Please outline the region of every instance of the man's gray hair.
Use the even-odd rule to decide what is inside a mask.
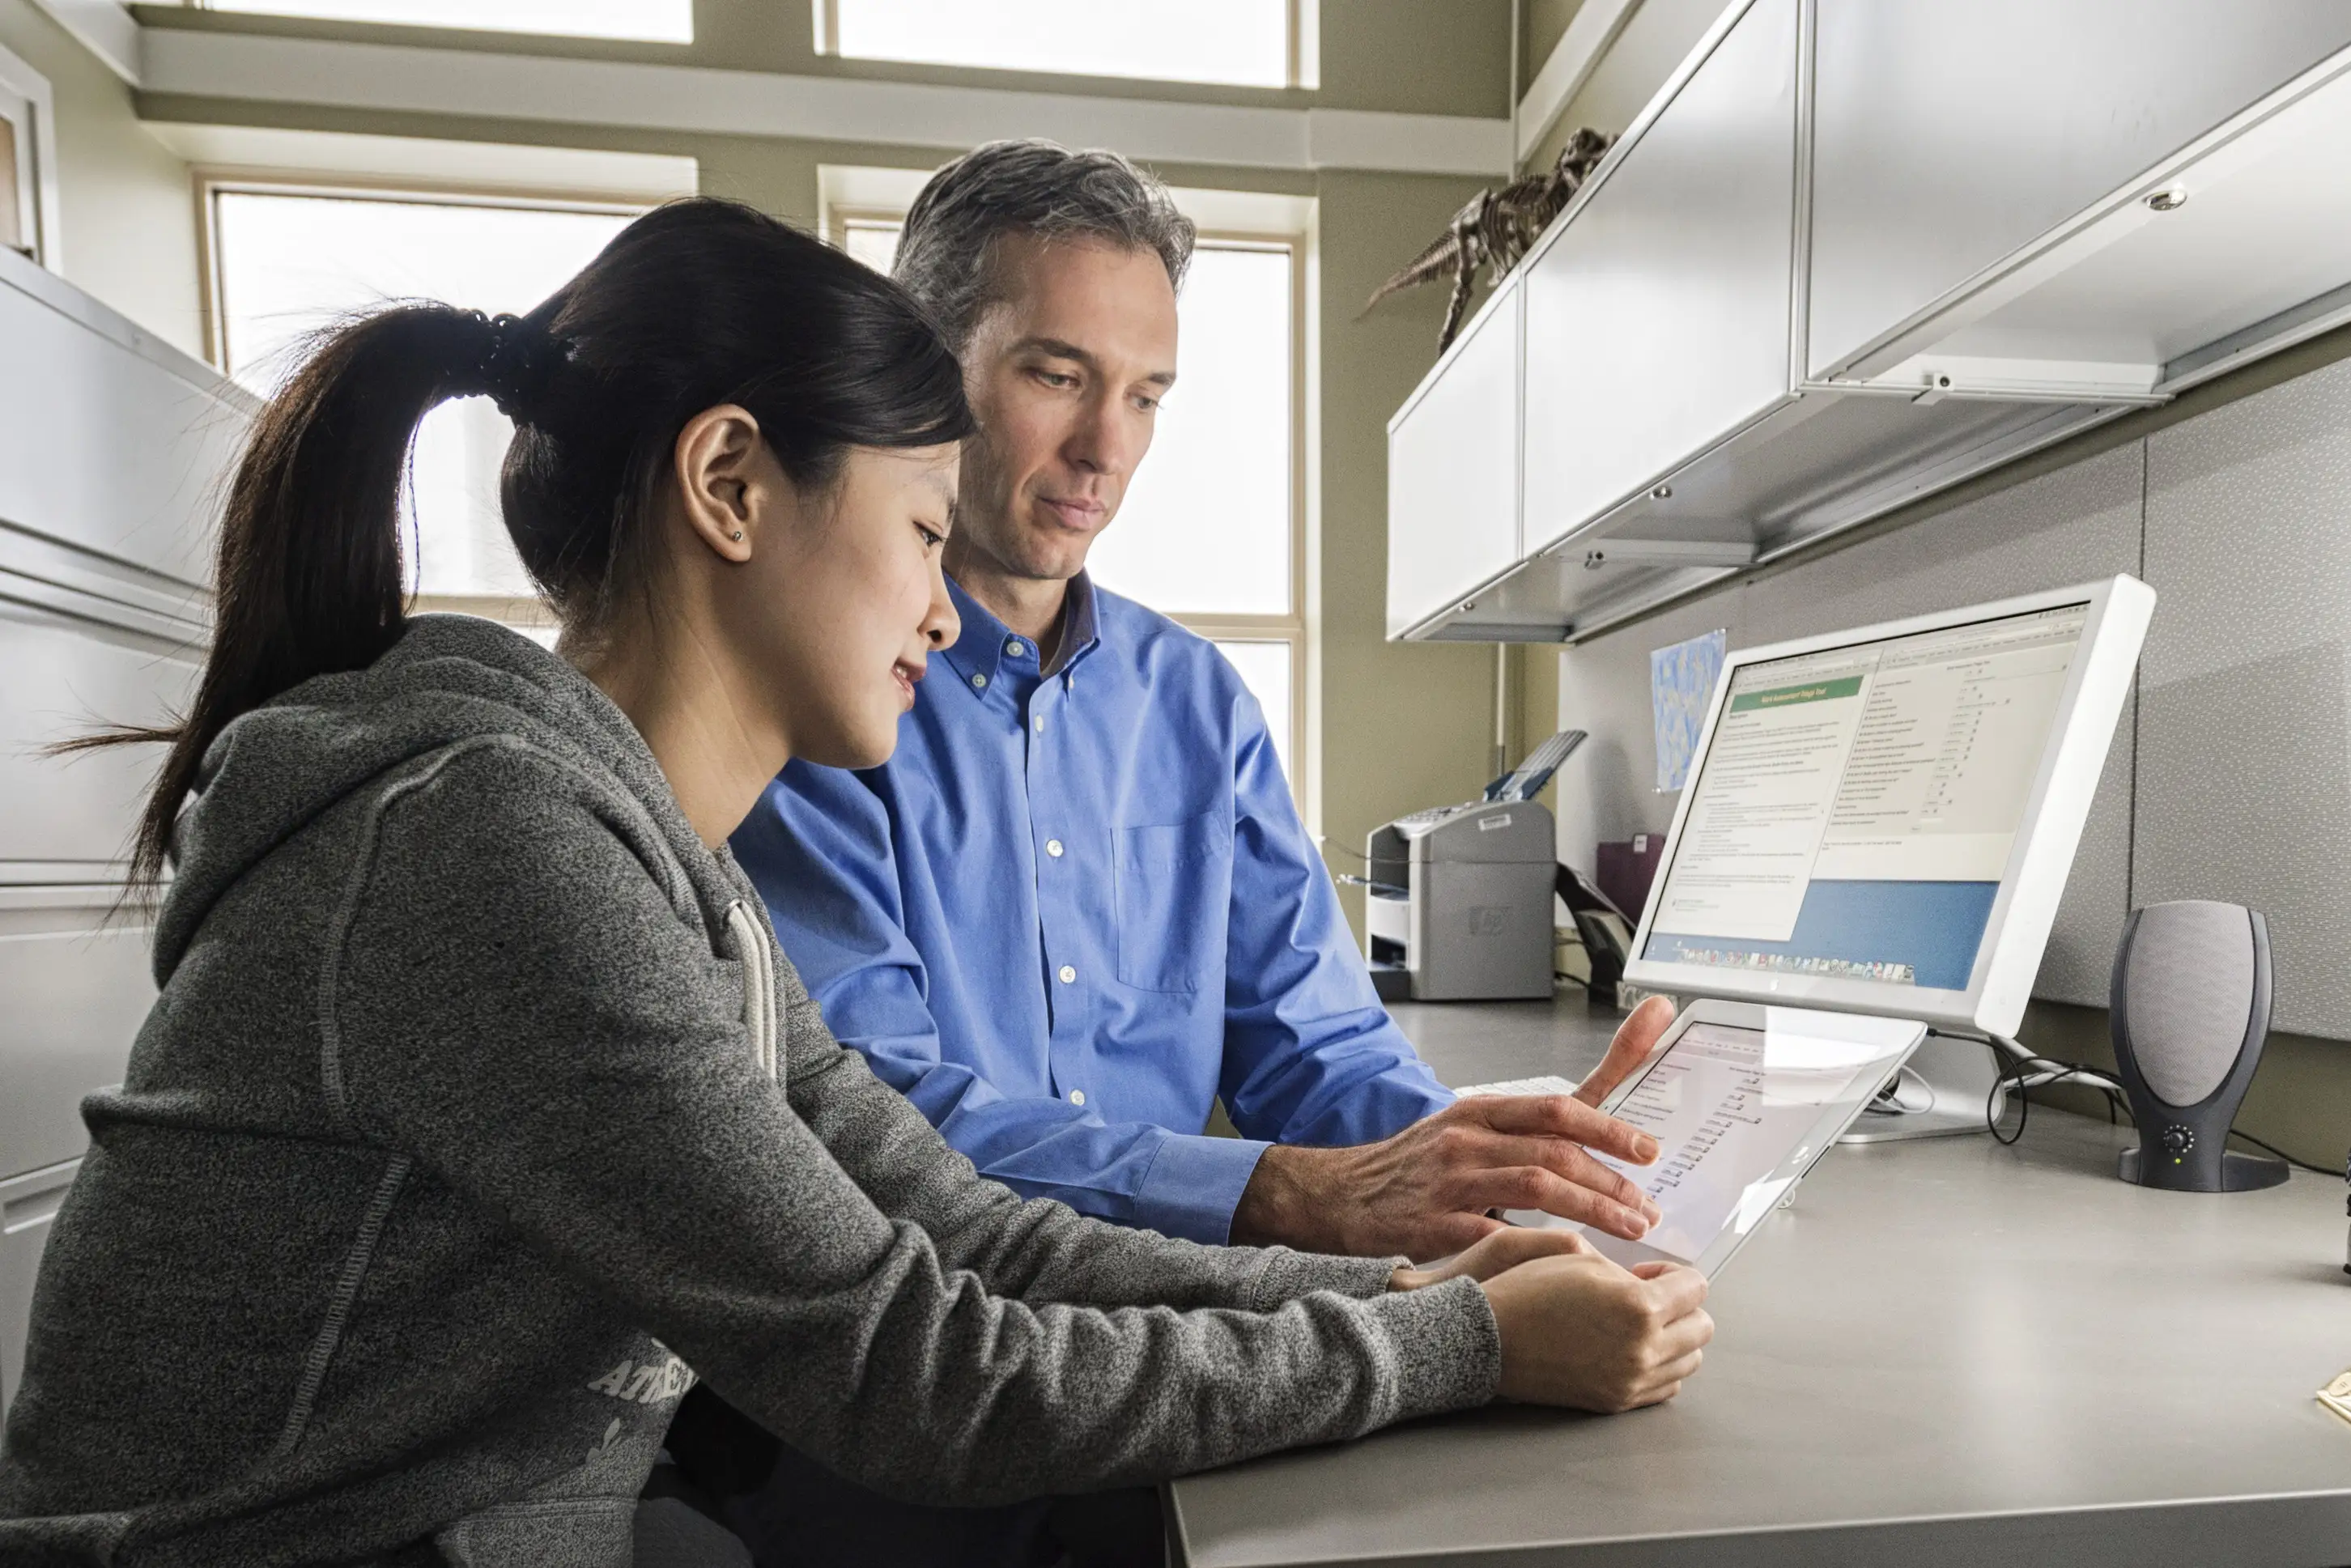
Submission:
[[[1113,152],[1073,152],[1044,140],[1008,140],[986,143],[938,171],[925,185],[907,214],[893,269],[894,277],[930,311],[953,347],[960,353],[987,308],[1005,297],[992,267],[997,240],[1008,234],[1029,234],[1047,240],[1088,239],[1155,253],[1164,264],[1172,286],[1180,287],[1195,245],[1196,225],[1177,210],[1165,183]]]

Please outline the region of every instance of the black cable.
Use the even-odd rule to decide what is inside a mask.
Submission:
[[[2331,1169],[2324,1168],[2299,1159],[2252,1134],[2231,1128],[2228,1134],[2243,1140],[2285,1162],[2291,1166],[2320,1176],[2331,1177],[2336,1174]]]
[[[2106,1072],[2085,1064],[2064,1061],[2018,1049],[2020,1053],[2013,1061],[2001,1061],[1992,1092],[1986,1098],[1986,1129],[2004,1146],[2011,1146],[2021,1139],[2029,1115],[2028,1078],[2034,1068],[2048,1069],[2058,1075],[2037,1087],[2075,1077],[2099,1090],[2108,1103],[2110,1125],[2116,1124],[2116,1113],[2130,1115],[2128,1105]],[[2232,1127],[2226,1135],[2239,1138],[2287,1163],[2290,1166],[2331,1178],[2336,1172],[2297,1158],[2264,1140]],[[2015,1134],[2001,1137],[1993,1108],[2004,1089],[2013,1095],[2020,1110]],[[2137,1127],[2136,1115],[2131,1115],[2132,1126]]]
[[[2122,1103],[2117,1090],[2108,1074],[2089,1065],[2041,1056],[2011,1040],[2006,1042],[2016,1053],[2012,1059],[1998,1059],[1995,1082],[1986,1101],[1986,1130],[2003,1146],[2012,1146],[2021,1139],[2029,1117],[2029,1090],[2072,1079],[2087,1082],[2107,1096],[2111,1124],[2116,1109]],[[2001,1134],[1994,1107],[2005,1095],[2014,1097],[2020,1112],[2014,1134],[2005,1136]],[[2050,1075],[2036,1084],[2030,1081],[2036,1070],[2045,1070]]]
[[[2029,1118],[2030,1101],[2024,1087],[2024,1067],[2032,1058],[2027,1057],[2011,1063],[2005,1061],[1997,1061],[1995,1084],[1987,1096],[1985,1112],[1987,1129],[1995,1141],[2004,1146],[2012,1146],[2021,1140]],[[2012,1094],[2019,1111],[2015,1134],[2003,1137],[2000,1131],[1995,1106],[2006,1098],[2002,1091],[2009,1082],[2011,1065],[2015,1068],[2016,1085]]]

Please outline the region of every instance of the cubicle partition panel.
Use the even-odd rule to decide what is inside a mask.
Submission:
[[[2273,937],[2276,1028],[2327,1039],[2351,1036],[2351,362],[2340,362],[2216,409],[2147,437],[2146,577],[2164,597],[2143,661],[2133,891],[2137,904],[2192,897],[2238,903],[2263,912]]]
[[[2141,663],[2138,692],[2116,737],[2034,991],[2043,999],[2104,1008],[2123,923],[2131,908],[2174,898],[2218,899],[2263,911],[2273,937],[2277,1029],[2327,1039],[2351,1038],[2351,361],[2338,360],[1921,521],[1730,588],[1562,652],[1560,721],[1593,733],[1560,777],[1561,853],[1588,869],[1595,842],[1665,827],[1675,798],[1655,790],[1647,656],[1651,650],[1719,626],[1739,648],[2129,571],[2160,594]]]
[[[153,997],[146,921],[122,896],[121,873],[141,798],[158,758],[152,747],[122,747],[59,758],[53,743],[110,724],[153,723],[182,705],[193,685],[209,631],[209,561],[219,493],[256,404],[215,374],[11,251],[0,253],[0,1412],[16,1394],[39,1251],[88,1143],[77,1109],[83,1095],[120,1082],[131,1040]]]

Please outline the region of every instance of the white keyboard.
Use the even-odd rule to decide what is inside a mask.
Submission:
[[[1550,1095],[1573,1093],[1579,1085],[1576,1082],[1555,1076],[1539,1076],[1463,1087],[1455,1091],[1458,1096],[1464,1098],[1479,1095]]]

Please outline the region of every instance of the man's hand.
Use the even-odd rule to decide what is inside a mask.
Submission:
[[[1306,1250],[1368,1256],[1395,1253],[1423,1260],[1458,1252],[1504,1226],[1489,1210],[1535,1208],[1634,1240],[1645,1233],[1659,1212],[1635,1185],[1594,1159],[1587,1148],[1642,1166],[1657,1155],[1656,1140],[1592,1107],[1646,1056],[1673,1018],[1671,1003],[1653,998],[1621,1025],[1607,1057],[1574,1096],[1480,1096],[1462,1101],[1377,1144],[1334,1149],[1277,1145],[1265,1151],[1234,1213],[1230,1234],[1236,1244],[1283,1243]]]
[[[1602,1063],[1584,1078],[1574,1092],[1574,1098],[1596,1108],[1628,1075],[1644,1062],[1675,1017],[1674,1004],[1663,996],[1653,996],[1641,1002],[1620,1026]]]

